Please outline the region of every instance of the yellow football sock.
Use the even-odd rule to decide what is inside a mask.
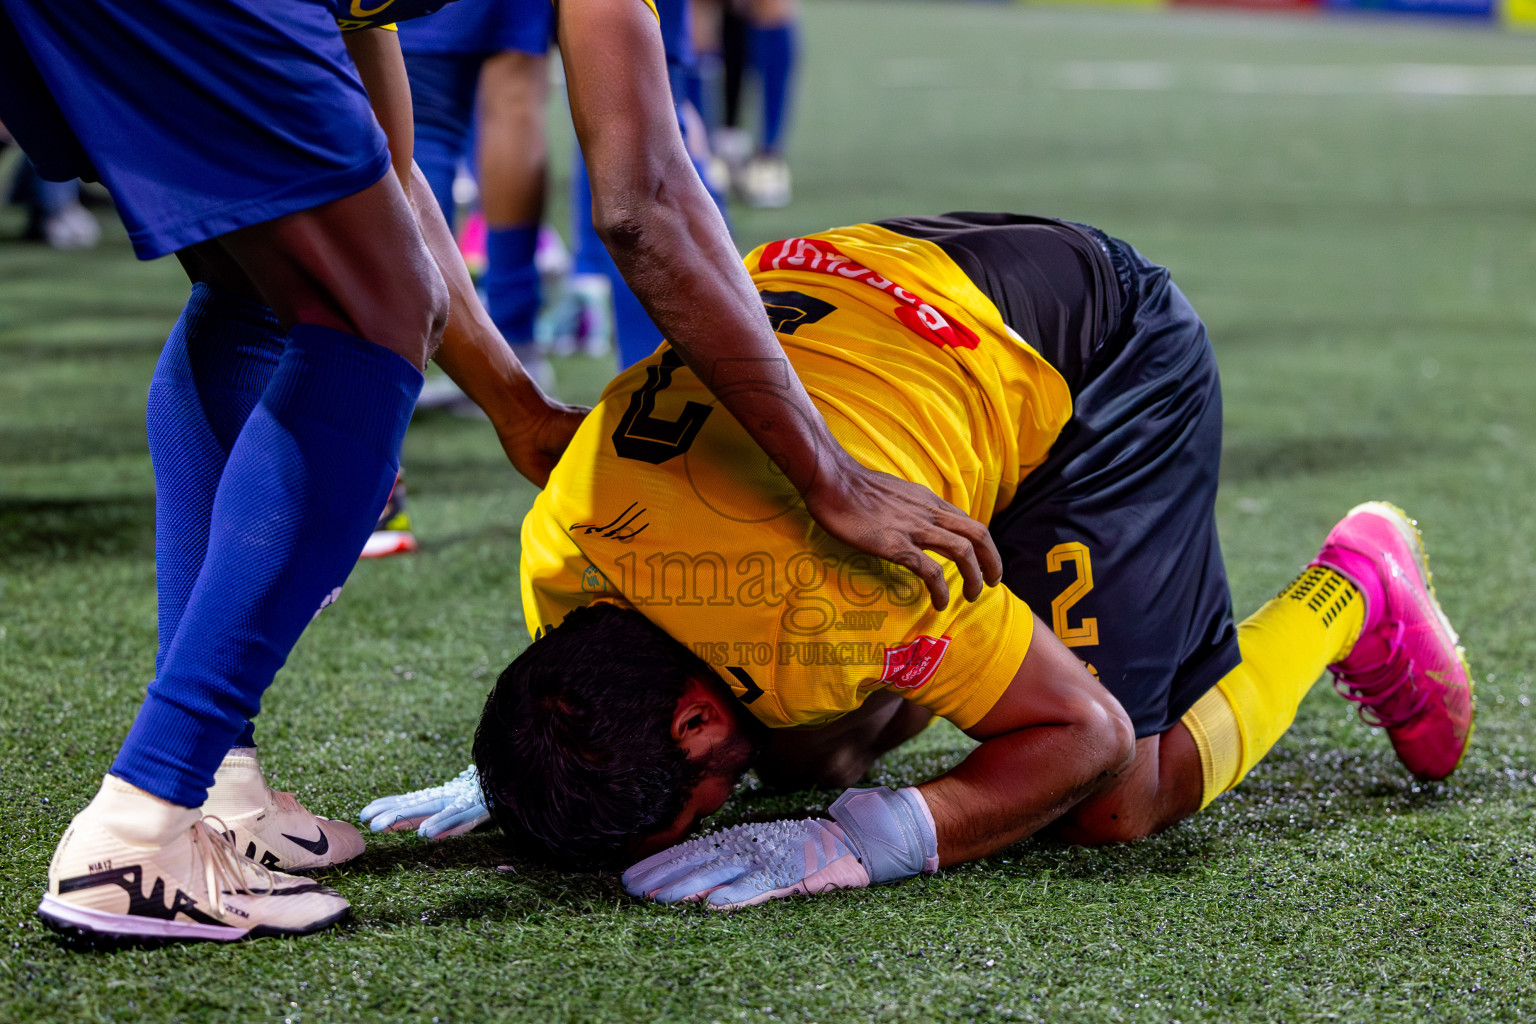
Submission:
[[[1357,589],[1344,576],[1323,567],[1312,567],[1237,627],[1242,663],[1199,700],[1183,718],[1200,754],[1203,778],[1202,809],[1218,795],[1234,787],[1269,750],[1292,723],[1299,704],[1327,666],[1346,657],[1364,625],[1364,603]]]
[[[1203,695],[1181,720],[1188,729],[1199,753],[1202,771],[1202,810],[1215,798],[1235,785],[1241,761],[1242,747],[1240,730],[1231,706],[1219,683]],[[1243,671],[1241,666],[1233,671]]]

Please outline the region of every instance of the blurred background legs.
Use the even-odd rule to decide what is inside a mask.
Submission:
[[[95,216],[82,204],[80,181],[54,182],[43,180],[30,160],[23,155],[6,190],[9,203],[27,208],[27,221],[23,235],[24,239],[43,241],[55,249],[68,250],[94,247],[100,239],[101,227]]]

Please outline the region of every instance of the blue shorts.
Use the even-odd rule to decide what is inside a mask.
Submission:
[[[245,227],[351,195],[377,182],[389,169],[389,150],[341,38],[330,3],[310,0],[0,0],[0,116],[47,179],[98,178],[111,190],[139,258],[148,260]]]
[[[1128,245],[1092,229],[1080,229],[1102,247],[1119,288],[1118,315],[1074,387],[1074,413],[1043,464],[1025,477],[1013,502],[991,520],[990,530],[1005,563],[1004,583],[1068,644],[1126,709],[1138,738],[1161,733],[1176,724],[1187,710],[1241,660],[1214,513],[1221,448],[1221,394],[1215,359],[1203,324],[1164,268],[1149,262]]]
[[[481,55],[512,51],[542,56],[547,53],[554,37],[555,9],[552,0],[459,0],[430,16],[401,24],[399,30],[402,49],[407,54],[440,55]]]

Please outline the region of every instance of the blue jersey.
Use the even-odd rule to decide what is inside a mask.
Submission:
[[[338,29],[338,17],[366,27],[436,9],[444,0],[74,0],[5,0],[0,7],[0,116],[49,179],[100,178],[112,192],[139,257],[149,259],[246,227],[351,195],[377,182],[389,170],[389,150]]]
[[[511,51],[544,55],[554,39],[556,20],[553,0],[458,0],[449,7],[429,17],[400,27],[401,48],[408,54],[449,55],[480,55]],[[669,62],[692,63],[692,51],[687,0],[636,0],[647,4],[658,17]],[[331,0],[341,8],[344,0]],[[416,0],[429,5],[432,0]]]
[[[451,55],[481,55],[512,51],[542,56],[547,52],[554,37],[555,9],[551,0],[460,0],[432,16],[401,25],[400,40],[403,51],[408,54]]]

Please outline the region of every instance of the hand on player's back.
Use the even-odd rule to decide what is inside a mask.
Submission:
[[[525,406],[516,418],[495,423],[500,442],[513,467],[528,480],[541,488],[546,485],[550,474],[590,409],[586,407],[566,404],[546,396],[543,407],[530,409]]]
[[[985,585],[996,585],[1002,578],[1002,561],[986,527],[924,486],[864,467],[845,453],[832,472],[820,472],[805,496],[807,510],[823,529],[846,544],[908,568],[922,579],[938,611],[949,605],[949,590],[941,565],[923,552],[934,551],[955,562],[964,580],[964,597],[970,601],[979,597]]]

